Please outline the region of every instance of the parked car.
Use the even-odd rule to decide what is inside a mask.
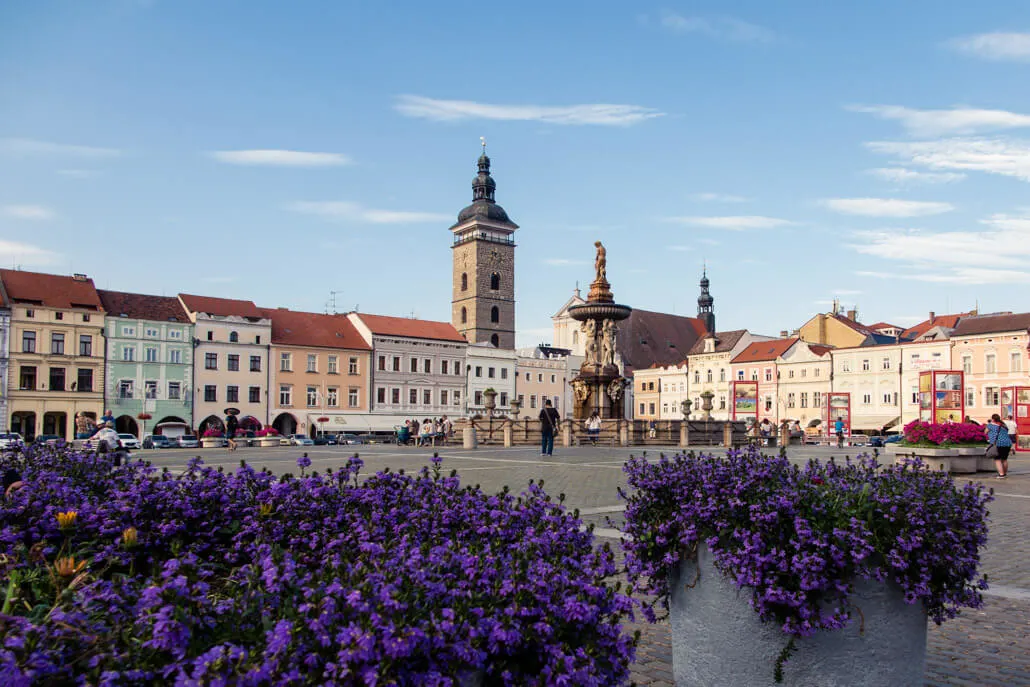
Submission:
[[[283,435],[284,436],[280,436],[279,445],[282,446],[289,446],[293,445],[291,436],[287,436]]]
[[[128,449],[140,449],[140,443],[138,439],[135,435],[127,433],[119,433],[118,436],[123,448]]]
[[[294,434],[290,436],[290,445],[299,446],[309,446],[314,445],[314,441],[307,436],[302,434]]]
[[[177,438],[176,443],[179,448],[198,448],[200,444],[198,437],[194,435],[182,435]]]
[[[323,435],[316,436],[313,441],[315,445],[323,446],[328,445],[337,445],[338,441],[336,435],[332,434],[321,434]]]
[[[4,433],[0,435],[0,450],[5,449],[11,449],[19,447],[23,447],[25,443],[22,437],[16,433]]]
[[[163,435],[157,435],[147,434],[142,441],[142,449],[162,449],[173,448],[177,445],[170,438]]]
[[[360,445],[365,443],[365,440],[357,435],[344,433],[337,436],[337,440],[340,445]]]
[[[62,436],[54,434],[43,434],[35,436],[34,443],[41,444],[55,444],[58,440],[63,440]]]

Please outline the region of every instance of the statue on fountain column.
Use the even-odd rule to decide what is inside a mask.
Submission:
[[[615,364],[616,336],[618,329],[614,321],[610,319],[606,319],[603,324],[602,331],[601,364],[607,366]]]
[[[582,329],[585,340],[585,362],[593,364],[598,362],[598,353],[597,336],[596,321],[592,319],[588,319],[583,322]]]
[[[595,246],[597,250],[595,260],[595,266],[596,280],[600,282],[606,281],[606,250],[601,241],[595,241]]]
[[[572,384],[576,405],[582,405],[589,399],[591,391],[587,382],[581,379],[575,379]]]

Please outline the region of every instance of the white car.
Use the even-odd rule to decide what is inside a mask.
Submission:
[[[18,433],[4,433],[0,435],[0,450],[5,449],[11,449],[25,446],[24,445],[24,440]]]
[[[128,449],[140,449],[140,444],[138,439],[135,435],[127,433],[119,433],[118,436],[123,448]]]
[[[314,446],[314,441],[305,435],[301,434],[295,434],[290,436],[290,444],[297,446]]]

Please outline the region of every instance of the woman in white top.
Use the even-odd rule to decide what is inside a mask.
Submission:
[[[598,411],[594,410],[590,416],[585,422],[588,436],[590,438],[592,445],[596,445],[602,424]]]

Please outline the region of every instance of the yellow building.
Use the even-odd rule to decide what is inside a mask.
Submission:
[[[20,434],[28,441],[39,434],[56,435],[68,440],[75,439],[75,420],[79,416],[95,421],[103,412],[104,367],[103,308],[92,280],[84,275],[65,276],[0,269],[3,303],[11,311],[9,409],[11,430]]]
[[[844,316],[834,311],[828,313],[819,313],[801,326],[797,333],[802,340],[812,344],[826,345],[836,348],[849,348],[867,345],[876,342],[885,343],[888,339],[881,337],[877,341],[878,333],[857,321],[857,312],[853,310],[848,310]]]

